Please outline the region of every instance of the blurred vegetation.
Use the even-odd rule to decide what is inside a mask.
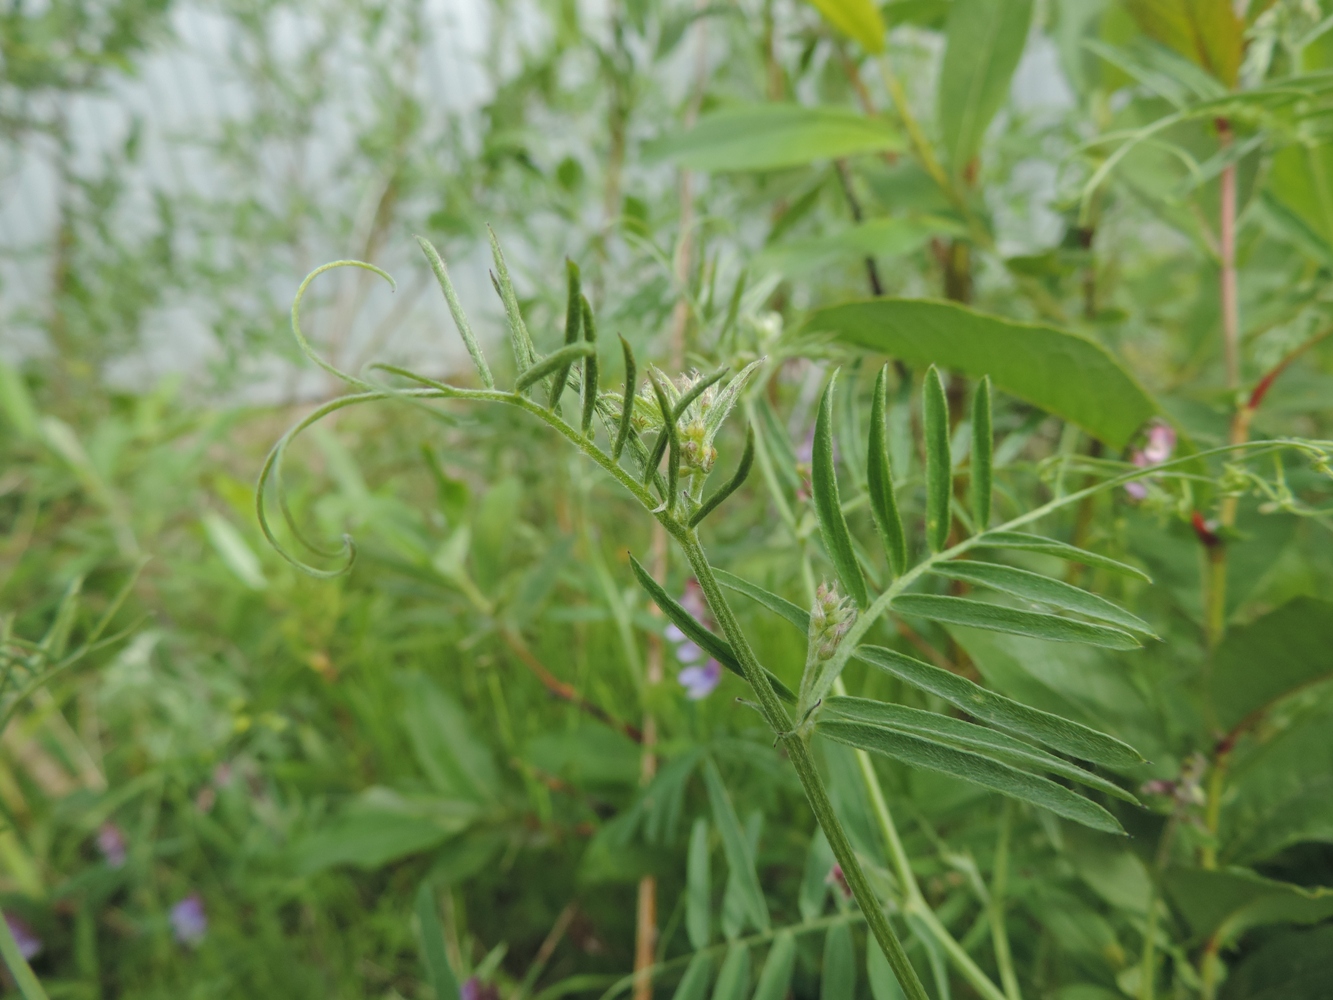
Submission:
[[[353,373],[378,360],[476,386],[414,234],[440,246],[502,386],[515,377],[486,278],[488,223],[503,242],[538,350],[558,347],[566,319],[564,256],[578,262],[600,333],[603,385],[620,384],[618,334],[667,373],[764,361],[718,443],[720,471],[736,466],[748,420],[763,442],[754,473],[705,526],[712,561],[808,609],[820,581],[838,579],[812,498],[811,442],[821,389],[841,365],[834,431],[846,507],[867,567],[889,579],[868,513],[862,465],[875,370],[889,359],[888,446],[904,518],[916,538],[927,505],[919,394],[929,364],[945,369],[955,457],[968,469],[970,378],[994,378],[996,522],[1148,461],[1166,427],[1179,456],[1232,443],[1331,436],[1333,9],[1312,0],[943,0],[610,4],[507,0],[452,9],[481,43],[464,68],[474,94],[434,93],[430,68],[451,28],[433,4],[354,1],[15,0],[0,6],[0,188],[11,205],[34,163],[53,180],[55,215],[35,244],[5,239],[0,340],[0,904],[49,997],[392,997],[487,996],[752,997],[900,997],[790,770],[739,677],[694,701],[674,677],[692,662],[630,572],[631,552],[676,596],[688,593],[689,570],[623,490],[516,410],[396,402],[339,411],[294,444],[283,482],[293,521],[332,565],[344,533],[358,546],[352,572],[323,579],[302,573],[265,542],[254,514],[255,479],[273,440],[336,391],[291,339],[288,312],[300,278],[324,261],[353,256],[392,271],[398,291],[350,267],[316,278],[301,318],[322,354]],[[1131,836],[1101,834],[954,777],[874,759],[934,932],[909,907],[851,751],[816,741],[834,804],[931,997],[1321,998],[1333,980],[1332,550],[1327,473],[1307,448],[1246,463],[1222,457],[1090,497],[1033,529],[1149,571],[1154,584],[1021,552],[1011,562],[1089,588],[1140,615],[1161,639],[1133,652],[1077,647],[895,615],[874,624],[871,639],[1134,745],[1151,763],[1098,770],[1144,806],[1089,792]],[[121,102],[182,39],[194,16],[219,34],[217,73],[237,99],[216,119],[158,138],[134,113],[94,157],[78,123]],[[762,663],[795,688],[806,650],[755,601],[735,605]],[[717,761],[749,844],[774,937],[756,921],[707,773]],[[963,717],[941,699],[853,661],[843,677],[851,693]],[[154,359],[185,317],[207,335],[202,360],[164,375]],[[196,164],[187,184],[154,172],[150,140]]]

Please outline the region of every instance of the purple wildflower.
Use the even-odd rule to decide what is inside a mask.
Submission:
[[[4,918],[9,930],[17,945],[20,953],[25,960],[31,960],[43,951],[43,943],[23,920],[17,916],[6,912]]]
[[[664,636],[672,646],[676,658],[684,667],[678,675],[678,681],[686,690],[686,696],[691,700],[699,700],[709,695],[717,686],[721,678],[721,666],[717,661],[708,657],[704,650],[691,640],[674,624],[669,624],[664,631]],[[706,602],[697,581],[689,579],[679,602],[694,618],[708,626],[709,620]]]
[[[99,829],[96,839],[96,845],[110,868],[117,869],[122,867],[126,863],[127,855],[127,846],[125,838],[119,827],[114,822],[106,822]]]
[[[492,984],[482,984],[474,975],[463,983],[460,990],[460,1000],[499,1000],[499,992],[497,987]]]
[[[1134,450],[1131,457],[1133,464],[1141,468],[1146,468],[1160,464],[1170,459],[1176,445],[1176,433],[1170,425],[1160,421],[1154,421],[1149,426],[1143,448]],[[1147,483],[1141,479],[1126,484],[1125,491],[1131,498],[1142,501],[1148,494]]]
[[[173,906],[169,916],[175,938],[180,943],[192,946],[197,945],[207,933],[208,921],[202,898],[198,893],[192,893]]]

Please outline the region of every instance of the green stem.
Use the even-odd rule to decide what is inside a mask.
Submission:
[[[791,719],[769,684],[716,578],[694,531],[677,527],[675,531],[711,611],[732,647],[770,725],[783,741],[809,803],[870,929],[909,1000],[927,1000],[927,994],[865,876],[845,831],[836,815],[806,739],[791,732]]]
[[[1012,817],[1012,800],[1004,799],[1000,828],[995,855],[988,905],[988,918],[991,925],[994,953],[1007,1000],[1022,1000],[1014,968],[1004,916],[1004,899],[1006,890]]]

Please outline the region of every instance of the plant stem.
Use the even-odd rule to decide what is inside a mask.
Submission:
[[[767,680],[716,579],[695,531],[686,529],[677,535],[710,609],[733,649],[770,725],[784,743],[808,801],[876,940],[909,1000],[927,1000],[927,994],[865,876],[845,831],[835,813],[805,737],[791,731],[791,719]]]
[[[988,918],[991,925],[994,953],[1007,1000],[1022,1000],[1014,968],[1004,916],[1004,898],[1007,886],[1010,838],[1012,822],[1012,800],[1004,799],[992,875],[988,906]]]

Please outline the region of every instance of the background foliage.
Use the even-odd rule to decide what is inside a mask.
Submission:
[[[393,271],[398,291],[350,267],[316,278],[302,318],[321,352],[351,372],[384,360],[475,385],[413,234],[439,245],[502,385],[512,385],[502,309],[487,291],[488,222],[504,244],[527,323],[542,353],[562,343],[568,256],[596,313],[605,386],[621,377],[616,333],[669,373],[765,360],[717,444],[721,471],[735,467],[749,420],[762,444],[752,477],[705,525],[715,563],[805,608],[848,564],[822,534],[812,479],[814,420],[832,368],[842,368],[829,418],[844,504],[864,565],[889,577],[875,544],[863,462],[875,371],[888,358],[887,449],[914,552],[928,505],[920,391],[929,364],[943,369],[959,483],[970,473],[973,380],[993,379],[996,523],[1130,467],[1240,442],[1329,437],[1330,12],[1312,0],[763,2],[732,4],[501,2],[445,10],[424,3],[59,1],[0,9],[0,99],[6,220],[0,378],[0,690],[6,715],[0,757],[0,902],[50,997],[428,997],[495,986],[503,997],[625,993],[649,963],[658,996],[898,996],[786,764],[734,676],[697,701],[674,678],[694,657],[634,581],[628,550],[677,596],[689,594],[688,570],[620,489],[515,411],[385,405],[342,411],[296,444],[285,481],[296,524],[323,546],[356,536],[356,568],[331,580],[304,576],[265,545],[253,515],[253,484],[269,444],[335,387],[294,349],[286,314],[302,275],[327,260],[355,256]],[[1091,792],[1131,836],[1096,832],[950,776],[875,759],[930,926],[914,915],[851,751],[816,740],[833,803],[932,997],[1324,997],[1333,978],[1333,743],[1329,743],[1333,557],[1326,470],[1287,450],[1248,464],[1216,457],[1094,496],[1040,522],[1040,533],[1132,564],[1154,583],[1021,550],[1004,558],[1116,600],[1161,638],[1136,651],[1090,648],[894,615],[872,637],[1014,699],[1126,740],[1151,763],[1097,771],[1144,806]],[[222,109],[158,128],[130,98],[180,51],[204,54]],[[759,603],[736,602],[761,662],[795,688],[806,653]],[[855,662],[844,675],[851,693],[958,716],[946,702]]]

